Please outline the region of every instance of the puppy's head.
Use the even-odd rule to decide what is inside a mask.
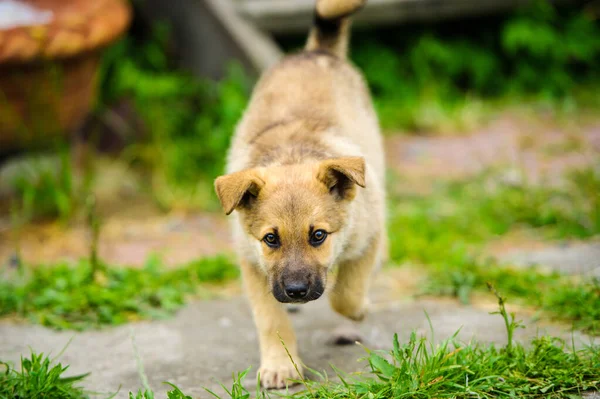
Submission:
[[[344,246],[343,230],[347,223],[349,212],[348,206],[355,196],[358,186],[365,187],[365,163],[362,157],[346,157],[326,160],[309,164],[299,164],[250,169],[219,177],[215,182],[215,189],[226,214],[238,210],[242,227],[253,243],[255,254],[268,277],[273,295],[281,302],[307,302],[319,298],[325,289],[328,268],[332,265]]]

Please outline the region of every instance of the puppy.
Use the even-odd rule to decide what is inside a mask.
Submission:
[[[320,298],[326,289],[328,274],[336,268],[335,284],[328,289],[329,302],[334,310],[347,318],[358,321],[364,318],[367,307],[367,294],[371,273],[385,258],[386,246],[384,177],[384,155],[378,122],[367,87],[361,75],[346,59],[349,37],[349,16],[363,6],[366,0],[317,0],[314,23],[303,51],[286,57],[261,77],[254,90],[247,109],[236,129],[228,155],[226,175],[216,178],[215,189],[225,213],[231,214],[233,235],[240,262],[245,289],[250,302],[259,338],[261,356],[260,379],[264,388],[284,388],[289,381],[300,377],[279,338],[283,340],[294,362],[302,374],[295,335],[284,305],[288,303],[304,303]]]

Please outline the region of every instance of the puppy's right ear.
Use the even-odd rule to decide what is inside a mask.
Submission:
[[[227,215],[231,214],[233,210],[248,203],[253,198],[257,197],[260,190],[264,185],[264,181],[260,178],[255,170],[249,169],[218,177],[215,181],[214,186],[223,209]]]

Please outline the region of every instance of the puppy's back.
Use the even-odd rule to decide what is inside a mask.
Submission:
[[[350,15],[364,4],[365,0],[318,0],[315,12],[315,18],[304,51],[286,57],[262,76],[255,88],[247,110],[238,127],[231,150],[229,173],[249,166],[251,161],[243,154],[272,128],[299,120],[310,121],[309,125],[317,128],[294,133],[293,140],[309,140],[322,139],[322,145],[337,155],[363,155],[383,184],[384,175],[383,150],[376,116],[373,110],[369,92],[362,76],[346,59],[350,30]],[[270,136],[273,141],[286,138]],[[327,134],[322,133],[326,128]]]

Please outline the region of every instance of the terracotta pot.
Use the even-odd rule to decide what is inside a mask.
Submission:
[[[81,125],[92,108],[96,94],[96,78],[102,50],[121,36],[130,24],[131,12],[129,4],[123,0],[2,0],[0,4],[0,74],[0,151],[42,145],[58,137],[66,137]],[[7,17],[7,11],[13,15]]]

